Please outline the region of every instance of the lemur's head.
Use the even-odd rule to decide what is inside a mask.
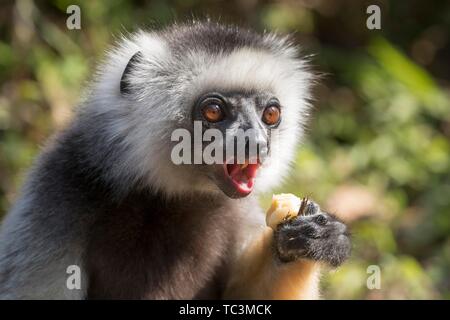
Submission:
[[[271,33],[259,34],[243,29],[206,22],[172,26],[162,31],[137,33],[125,40],[108,55],[107,61],[101,70],[84,114],[98,121],[98,134],[107,136],[102,140],[108,142],[101,148],[116,148],[107,153],[115,160],[103,160],[109,163],[109,175],[124,185],[148,186],[169,195],[189,193],[222,193],[235,198],[246,196],[254,189],[261,191],[275,186],[285,173],[294,154],[296,143],[302,135],[304,123],[308,115],[308,99],[312,76],[305,68],[305,62],[298,57],[298,50],[288,39]]]

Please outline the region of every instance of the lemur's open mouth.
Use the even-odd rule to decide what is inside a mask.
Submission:
[[[249,163],[247,160],[244,164],[227,163],[224,167],[225,173],[227,177],[237,192],[242,195],[248,195],[253,190],[254,184],[254,180],[256,176],[258,168],[260,167],[259,161],[254,164]]]

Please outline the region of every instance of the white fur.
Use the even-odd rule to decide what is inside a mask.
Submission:
[[[305,69],[304,62],[295,58],[296,48],[289,45],[285,39],[280,39],[271,34],[266,36],[266,41],[277,44],[272,52],[259,50],[252,48],[242,48],[231,53],[212,56],[204,52],[187,51],[183,59],[173,57],[164,39],[154,33],[139,32],[129,39],[125,39],[108,55],[106,63],[102,67],[90,98],[87,103],[88,112],[99,113],[113,112],[118,116],[104,127],[110,137],[123,134],[126,138],[123,143],[130,148],[112,174],[120,183],[131,183],[144,176],[153,188],[164,191],[166,195],[176,195],[194,192],[218,192],[217,187],[208,179],[202,178],[183,166],[177,166],[170,162],[170,135],[173,129],[185,125],[189,119],[194,99],[208,88],[221,89],[255,89],[273,93],[279,99],[282,106],[282,121],[279,127],[280,138],[278,143],[272,145],[271,157],[260,170],[256,182],[256,191],[264,191],[278,184],[286,173],[295,151],[295,146],[302,134],[304,124],[308,114],[308,103],[311,75]],[[132,75],[130,82],[134,84],[136,94],[133,98],[120,96],[119,85],[123,71],[129,60],[137,51],[142,51],[145,61],[139,65],[139,70]],[[160,73],[161,70],[170,70],[169,74]]]

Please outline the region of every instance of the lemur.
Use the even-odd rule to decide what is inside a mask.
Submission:
[[[318,283],[321,264],[340,265],[349,255],[351,245],[346,226],[332,215],[322,211],[314,202],[309,202],[307,214],[283,221],[273,230],[265,225],[264,214],[258,203],[257,195],[278,185],[289,169],[310,112],[310,92],[314,77],[306,61],[290,37],[267,32],[259,33],[239,27],[206,21],[174,24],[160,30],[138,31],[124,38],[108,52],[70,124],[52,138],[34,164],[17,201],[5,218],[0,231],[0,299],[314,299],[319,297]],[[176,164],[170,159],[175,142],[171,137],[173,131],[181,127],[193,133],[195,120],[203,124],[202,130],[217,129],[228,139],[239,129],[253,129],[255,139],[274,151],[252,163],[238,164],[232,159],[224,159],[224,164]],[[81,269],[81,287],[74,289],[67,286],[67,268],[74,265]],[[276,129],[278,138],[272,139],[271,131]]]

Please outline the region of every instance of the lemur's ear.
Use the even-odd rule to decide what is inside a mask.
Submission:
[[[130,94],[132,90],[131,86],[132,86],[130,82],[129,81],[129,76],[130,74],[136,66],[138,62],[142,59],[143,55],[139,50],[138,52],[133,55],[130,59],[126,67],[125,68],[120,81],[120,91],[122,95],[126,95]]]

